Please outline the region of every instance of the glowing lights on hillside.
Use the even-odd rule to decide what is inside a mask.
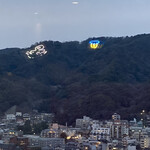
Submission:
[[[98,46],[100,42],[101,41],[95,40],[93,40],[89,42],[90,46],[91,49],[95,49],[99,47]]]
[[[90,48],[93,49],[98,49],[103,47],[103,43],[101,41],[97,40],[91,40],[89,43]]]
[[[47,52],[45,49],[44,45],[39,45],[37,46],[36,46],[34,50],[30,50],[26,52],[26,56],[27,55],[29,59],[33,59],[37,56],[42,56],[46,54]]]

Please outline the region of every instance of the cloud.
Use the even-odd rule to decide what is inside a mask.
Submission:
[[[80,2],[74,1],[71,3],[75,5],[80,4],[78,3]]]

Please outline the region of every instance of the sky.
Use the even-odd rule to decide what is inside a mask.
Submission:
[[[146,33],[150,33],[150,0],[0,0],[0,49],[14,47],[24,48],[29,47],[34,43],[46,40],[51,40],[64,42],[67,41],[81,41],[85,40],[90,37],[113,36],[111,37],[125,36],[129,36]]]

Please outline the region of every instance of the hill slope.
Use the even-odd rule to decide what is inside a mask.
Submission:
[[[64,123],[66,121],[72,123],[76,117],[82,117],[82,115],[88,115],[96,119],[109,118],[113,112],[118,112],[125,118],[129,118],[134,116],[142,109],[149,111],[150,107],[150,83],[149,85],[150,77],[150,34],[144,35],[138,35],[133,37],[117,38],[108,38],[102,37],[97,39],[102,40],[104,44],[103,48],[96,50],[92,50],[88,48],[89,39],[80,43],[76,41],[63,43],[50,41],[40,42],[46,47],[44,48],[48,51],[46,55],[32,59],[28,59],[26,55],[26,51],[34,48],[37,45],[33,45],[29,48],[25,49],[19,49],[17,48],[1,50],[0,55],[0,109],[1,113],[13,105],[17,105],[25,110],[30,110],[34,108],[39,109],[39,111],[54,112],[58,120]]]

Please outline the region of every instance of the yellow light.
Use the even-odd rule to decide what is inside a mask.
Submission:
[[[98,145],[102,143],[101,142],[97,142]]]
[[[91,43],[90,46],[91,49],[95,49],[99,47],[97,46],[100,44],[96,43]]]
[[[99,49],[103,47],[103,42],[102,42],[98,40],[92,40],[89,42],[89,46],[90,48],[96,50],[94,49]]]
[[[71,136],[69,136],[68,135],[67,140],[71,139]]]

